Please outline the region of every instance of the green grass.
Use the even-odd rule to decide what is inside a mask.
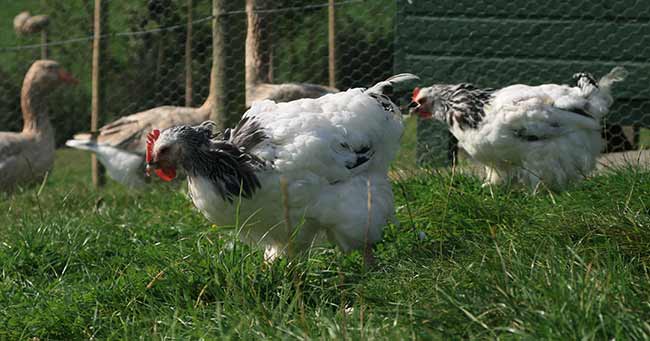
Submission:
[[[562,194],[533,196],[518,190],[480,188],[480,180],[465,176],[433,173],[394,183],[401,225],[387,227],[384,241],[376,246],[377,265],[364,271],[359,254],[345,255],[332,248],[317,249],[309,258],[290,265],[284,260],[265,266],[261,252],[234,241],[232,234],[214,228],[196,211],[181,190],[157,185],[148,192],[130,192],[112,183],[99,192],[90,187],[89,156],[67,150],[58,150],[56,168],[38,196],[39,185],[0,198],[0,339],[151,339],[224,338],[323,339],[498,338],[559,339],[639,339],[650,338],[650,280],[647,266],[650,260],[650,174],[629,169],[591,179]],[[427,234],[423,241],[418,238],[419,230]]]
[[[641,148],[642,149],[649,149],[650,147],[650,129],[645,128],[641,128],[640,135],[639,144]]]

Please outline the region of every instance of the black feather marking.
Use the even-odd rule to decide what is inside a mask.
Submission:
[[[357,154],[364,154],[370,151],[370,147],[368,146],[364,146],[360,148],[361,149],[355,150],[356,155]]]
[[[243,150],[248,151],[258,145],[267,138],[265,133],[258,122],[249,116],[245,116],[240,121],[227,139],[233,144],[237,146]]]
[[[594,86],[592,87],[599,88],[598,83],[594,76],[589,73],[581,72],[573,75],[573,79],[575,79],[578,87],[579,87],[584,90],[589,86]]]
[[[356,159],[355,159],[354,163],[349,163],[345,165],[346,168],[351,170],[352,169],[356,168],[362,165],[370,160],[374,154],[374,150],[372,150],[370,146],[362,146],[362,147],[358,149],[353,151],[356,155]]]
[[[387,95],[374,93],[369,93],[367,94],[372,97],[377,101],[384,111],[394,113],[394,108],[392,100]]]
[[[485,116],[484,107],[492,98],[493,89],[480,89],[469,83],[462,83],[455,85],[450,85],[438,86],[438,97],[433,101],[439,101],[443,111],[447,113],[447,123],[451,126],[457,124],[462,131],[468,128],[476,129],[482,121]]]
[[[221,135],[221,139],[225,140],[229,140],[231,135],[231,129],[227,127]]]
[[[232,203],[234,199],[240,195],[245,198],[250,198],[261,185],[257,177],[256,172],[264,169],[268,166],[256,156],[247,152],[267,138],[259,124],[252,119],[245,118],[232,130],[227,130],[221,135],[215,135],[212,131],[203,125],[192,127],[184,126],[172,128],[176,130],[179,138],[183,143],[184,156],[182,166],[189,175],[206,177],[211,181],[223,199]],[[228,134],[229,139],[223,139]]]

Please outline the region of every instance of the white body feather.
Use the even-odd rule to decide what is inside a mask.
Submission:
[[[487,166],[487,183],[497,183],[514,181],[536,188],[542,183],[552,189],[561,190],[569,183],[586,177],[595,167],[597,158],[602,148],[601,129],[600,120],[608,112],[612,101],[608,87],[615,81],[622,80],[624,71],[617,68],[600,80],[600,89],[593,87],[585,91],[578,87],[550,84],[538,86],[514,85],[496,91],[491,102],[485,108],[485,118],[476,130],[461,130],[457,125],[450,128],[452,132],[458,139],[460,146],[478,161]],[[526,135],[540,137],[537,141],[527,141],[515,135],[517,131],[525,132]],[[571,111],[577,108],[588,113],[592,118]]]
[[[275,103],[271,101],[256,102],[245,115],[253,118],[261,124],[268,138],[250,152],[263,160],[274,163],[272,169],[258,172],[261,188],[252,197],[233,204],[223,201],[207,178],[189,177],[189,191],[195,205],[210,220],[219,225],[235,225],[238,218],[242,241],[267,246],[267,255],[272,258],[285,251],[290,241],[293,252],[299,252],[325,237],[346,251],[374,243],[380,239],[383,227],[393,214],[393,196],[387,173],[390,163],[396,155],[403,128],[399,109],[393,105],[394,113],[383,109],[379,102],[360,89],[352,89],[345,92],[327,95],[317,99],[304,99],[286,103]],[[350,149],[359,150],[365,146],[371,147],[374,153],[370,160],[352,170],[345,167],[357,157]],[[288,217],[285,217],[284,199],[281,189],[281,178],[287,183]],[[368,185],[371,193],[371,208],[368,208]]]
[[[66,146],[78,149],[90,151],[96,154],[98,160],[105,167],[108,174],[112,179],[129,187],[133,188],[142,187],[145,183],[143,175],[144,171],[143,161],[143,156],[114,147],[105,145],[97,144],[88,141],[72,140],[66,141]]]

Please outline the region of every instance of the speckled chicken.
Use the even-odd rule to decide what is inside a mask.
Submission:
[[[613,101],[610,90],[613,83],[622,81],[628,73],[623,67],[617,67],[597,81],[588,73],[575,73],[576,86],[549,84],[534,86],[518,84],[496,90],[479,88],[471,84],[439,85],[414,90],[411,109],[425,119],[433,118],[447,123],[451,132],[458,140],[461,147],[476,160],[486,166],[487,175],[486,184],[518,182],[537,190],[541,184],[553,190],[562,190],[570,183],[584,178],[595,168],[596,160],[602,149],[601,132],[601,119],[608,113]]]

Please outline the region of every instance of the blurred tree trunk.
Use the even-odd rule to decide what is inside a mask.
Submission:
[[[246,87],[247,101],[252,96],[252,92],[256,84],[272,82],[271,45],[270,37],[271,31],[271,18],[269,14],[261,13],[256,11],[271,8],[272,0],[246,0],[247,25],[246,46]]]
[[[244,35],[246,22],[244,16],[238,13],[227,13],[244,9],[239,1],[225,0],[213,0],[213,69],[211,75],[211,89],[215,95],[215,102],[212,107],[211,118],[221,130],[234,126],[239,120],[245,109],[245,88]]]

